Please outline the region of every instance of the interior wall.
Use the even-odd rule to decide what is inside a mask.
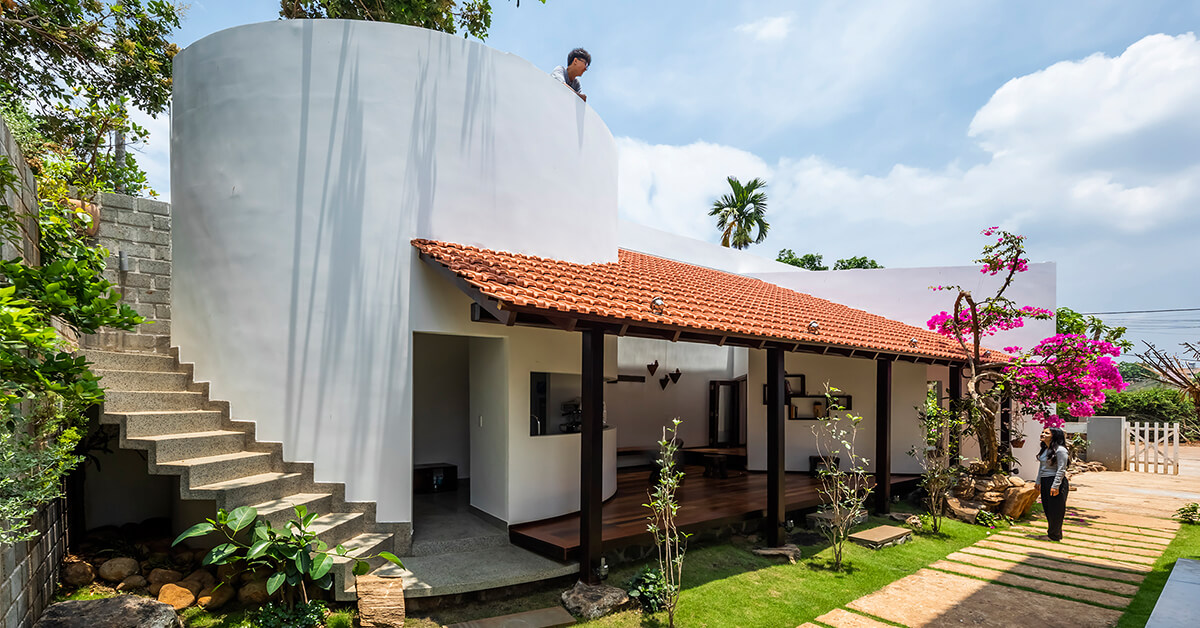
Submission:
[[[461,336],[415,333],[413,339],[413,464],[432,463],[447,463],[456,465],[459,478],[471,478],[469,421],[470,407],[469,339]]]
[[[143,451],[116,448],[114,441],[112,453],[95,452],[99,467],[93,462],[87,462],[84,484],[84,510],[85,524],[88,529],[110,525],[119,526],[126,523],[139,523],[147,519],[161,517],[171,517],[173,493],[178,495],[178,483],[175,477],[150,474]]]
[[[471,505],[503,521],[508,521],[508,445],[509,433],[508,406],[509,382],[507,341],[503,339],[475,337],[468,339],[470,466],[474,473],[471,484]]]
[[[891,472],[901,474],[919,474],[923,471],[920,462],[908,453],[916,447],[923,447],[924,436],[918,411],[925,403],[927,387],[927,365],[904,362],[893,362],[892,371],[891,433],[890,442]],[[873,452],[874,443],[870,444]]]

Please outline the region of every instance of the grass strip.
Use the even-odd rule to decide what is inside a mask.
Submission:
[[[1145,626],[1177,560],[1181,558],[1200,559],[1200,525],[1184,525],[1163,554],[1154,565],[1118,623],[1118,628],[1129,628]]]

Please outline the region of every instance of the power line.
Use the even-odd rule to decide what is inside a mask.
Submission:
[[[1200,311],[1200,308],[1180,308],[1178,309],[1168,309],[1146,310],[1124,311],[1102,312],[1082,312],[1079,314],[1090,315],[1103,315],[1126,314],[1160,313],[1173,312],[1185,312]]]

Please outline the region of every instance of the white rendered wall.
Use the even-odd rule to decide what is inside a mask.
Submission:
[[[236,418],[256,421],[260,438],[284,442],[287,459],[314,462],[318,480],[346,482],[348,499],[377,501],[381,521],[411,521],[412,407],[412,304],[423,304],[428,295],[414,290],[412,237],[433,238],[582,262],[616,260],[616,147],[605,125],[587,105],[529,62],[458,37],[392,24],[320,20],[267,22],[222,31],[192,44],[174,59],[172,158],[175,338],[184,360],[195,362],[197,378],[211,381],[213,397],[230,400]]]
[[[471,505],[503,521],[508,520],[508,399],[509,381],[507,340],[500,338],[471,338],[469,342],[470,400],[470,445],[471,464],[474,474],[471,484]]]

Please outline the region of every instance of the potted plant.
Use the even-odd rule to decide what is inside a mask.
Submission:
[[[1026,418],[1023,413],[1013,412],[1015,419],[1011,428],[1012,430],[1011,444],[1013,448],[1022,448],[1025,443],[1025,424]]]

